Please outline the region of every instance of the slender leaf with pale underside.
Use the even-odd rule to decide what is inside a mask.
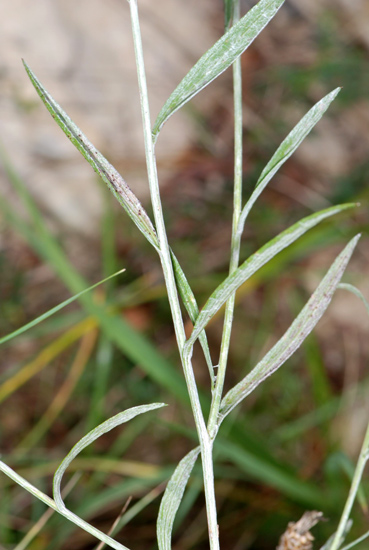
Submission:
[[[60,487],[63,475],[70,464],[81,451],[102,435],[110,431],[117,426],[130,420],[140,414],[166,406],[164,403],[153,403],[155,404],[144,405],[133,407],[114,416],[102,423],[92,430],[77,442],[59,466],[54,475],[53,482],[53,492],[54,500],[58,509],[63,510],[66,508],[62,498]]]
[[[39,96],[54,119],[69,139],[108,186],[118,201],[123,207],[136,225],[154,247],[158,249],[158,243],[156,233],[153,225],[148,215],[140,202],[119,173],[95,147],[86,137],[78,127],[61,107],[46,90],[24,60],[23,62],[26,70],[29,77]]]
[[[150,243],[158,250],[159,246],[155,230],[150,218],[137,198],[118,172],[87,138],[61,107],[46,90],[26,63],[24,63],[27,73],[39,96],[52,116],[63,131],[92,167],[101,177],[115,197]],[[198,308],[194,295],[174,254],[171,252],[175,270],[176,281],[183,301],[191,320],[195,322],[198,312]],[[209,349],[205,333],[201,333],[200,340],[210,373],[212,370]]]
[[[235,25],[203,55],[187,74],[165,103],[157,118],[152,131],[154,141],[156,140],[161,128],[168,118],[228,68],[247,48],[275,15],[285,0],[262,0],[254,7]]]
[[[200,446],[191,451],[180,461],[173,474],[168,484],[162,499],[159,511],[157,523],[157,539],[159,550],[171,550],[171,538],[175,517],[183,496],[184,491],[193,468],[200,451]]]
[[[246,219],[252,207],[258,198],[272,178],[279,169],[295,151],[320,120],[340,91],[340,88],[337,88],[328,94],[312,107],[293,129],[288,135],[278,148],[268,163],[263,170],[257,182],[254,190],[242,211],[239,221],[237,232],[240,236],[243,231]]]
[[[329,305],[348,263],[360,236],[356,235],[349,243],[337,258],[303,309],[283,336],[247,376],[226,394],[222,401],[220,410],[219,423],[224,419],[226,415],[261,383],[278,369],[300,346],[316,325]]]
[[[22,334],[48,318],[79,298],[84,294],[94,289],[100,285],[106,282],[125,271],[124,268],[89,287],[64,301],[25,325],[1,338],[0,339],[0,345]]]
[[[235,271],[224,280],[211,295],[199,314],[192,333],[186,344],[187,349],[192,346],[199,334],[205,327],[209,321],[236,290],[259,269],[285,248],[294,242],[306,232],[328,217],[339,213],[348,208],[355,206],[353,203],[349,203],[329,208],[304,218],[277,236],[252,255]]]

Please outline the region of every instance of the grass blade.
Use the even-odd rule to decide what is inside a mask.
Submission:
[[[157,539],[159,550],[172,550],[171,537],[175,516],[181,502],[185,488],[195,463],[200,451],[200,446],[190,452],[180,461],[173,474],[168,484],[162,499],[159,511],[157,523]]]
[[[209,321],[235,291],[259,269],[273,258],[277,254],[295,241],[306,232],[325,219],[356,205],[348,203],[349,204],[340,205],[326,209],[302,219],[270,241],[250,257],[235,271],[224,280],[211,295],[201,311],[198,317],[192,333],[186,344],[188,347],[194,343],[199,334],[205,327]]]
[[[285,334],[246,377],[226,394],[222,401],[220,412],[220,421],[222,421],[229,412],[248,395],[264,380],[277,370],[296,350],[314,328],[327,308],[338,285],[360,236],[360,234],[353,238],[334,262],[324,278],[305,306]]]
[[[115,344],[119,350],[136,362],[157,382],[182,401],[188,402],[187,395],[183,379],[170,362],[164,358],[150,341],[127,323],[121,315],[113,315],[102,305],[96,303],[87,292],[79,297],[79,301],[87,313],[96,318],[103,332],[109,340]],[[47,227],[36,205],[23,182],[18,176],[0,146],[0,158],[3,164],[10,182],[23,202],[31,218],[33,227],[23,222],[20,216],[16,215],[4,199],[0,203],[0,209],[13,226],[32,247],[52,268],[72,293],[78,293],[84,290],[88,285],[75,269],[60,246]]]
[[[92,430],[77,443],[71,450],[62,462],[56,471],[53,480],[53,490],[54,500],[58,509],[65,510],[65,506],[61,494],[60,487],[62,478],[66,469],[77,455],[86,447],[102,435],[108,432],[117,426],[130,420],[139,414],[143,413],[163,407],[166,404],[160,403],[149,404],[130,408],[110,418]]]
[[[297,472],[291,472],[289,468],[279,465],[256,453],[251,449],[247,449],[232,441],[223,437],[219,436],[215,441],[214,447],[224,461],[233,463],[250,478],[265,485],[273,487],[283,494],[305,506],[313,507],[317,507],[321,501],[321,489],[317,486],[305,480],[301,480]],[[326,502],[326,506],[329,507],[329,498],[327,495]]]
[[[25,332],[53,315],[71,303],[79,298],[84,294],[92,290],[102,284],[108,281],[114,277],[124,272],[125,270],[124,268],[100,281],[80,292],[69,298],[30,322],[20,328],[5,336],[0,339],[0,345]]]
[[[163,125],[171,115],[182,107],[186,103],[229,67],[247,48],[275,15],[285,0],[262,0],[252,9],[202,56],[184,78],[168,99],[159,114],[153,128],[153,139],[155,142]]]
[[[87,161],[100,176],[107,185],[116,198],[136,225],[152,245],[157,249],[158,245],[155,229],[149,217],[142,205],[122,177],[117,171],[86,137],[70,118],[67,114],[45,89],[26,63],[23,61],[25,68],[30,79],[38,94],[48,110],[56,122],[73,144],[77,148]]]
[[[295,151],[320,120],[340,91],[340,88],[337,88],[323,98],[311,108],[308,112],[299,122],[284,140],[263,170],[256,184],[255,189],[243,209],[240,217],[238,229],[238,235],[242,234],[246,219],[252,207],[271,179],[279,169]]]

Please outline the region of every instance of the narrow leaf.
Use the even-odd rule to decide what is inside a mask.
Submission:
[[[256,184],[255,189],[243,209],[240,218],[238,228],[238,234],[242,234],[246,219],[252,207],[271,179],[279,169],[296,150],[310,132],[323,116],[326,111],[341,89],[337,88],[323,98],[313,107],[307,113],[299,122],[284,140],[263,170]]]
[[[342,283],[337,287],[340,289],[346,290],[357,296],[363,303],[366,310],[369,316],[369,303],[359,289],[352,285],[350,284]]]
[[[190,347],[195,341],[199,334],[205,327],[209,321],[235,291],[259,269],[285,248],[294,242],[307,231],[312,228],[325,219],[355,205],[352,202],[347,204],[340,205],[326,209],[302,219],[270,241],[250,257],[235,271],[224,280],[211,295],[199,315],[191,335],[187,342],[186,346]]]
[[[175,277],[181,299],[192,322],[195,324],[199,313],[199,311],[195,296],[179,263],[172,250],[171,255]],[[203,350],[204,355],[209,371],[211,381],[214,382],[214,371],[208,343],[205,331],[202,331],[199,336],[199,340]]]
[[[327,308],[338,285],[360,236],[356,235],[336,259],[320,284],[307,303],[285,334],[246,377],[226,394],[222,401],[220,411],[220,422],[239,403],[248,395],[262,382],[279,368],[299,347],[314,328]]]
[[[23,61],[27,73],[39,96],[49,111],[60,127],[75,146],[108,186],[115,197],[123,207],[136,225],[154,247],[158,249],[158,242],[155,230],[149,217],[140,202],[120,175],[116,170],[107,160],[91,143],[65,112],[45,89],[26,63],[27,62]],[[191,289],[177,261],[178,268],[175,272],[176,280],[181,296],[191,293],[193,302],[196,302]],[[205,335],[202,335],[201,340],[207,362],[209,362],[210,355]],[[189,314],[192,321],[194,316],[189,308],[191,304],[186,300],[184,304]],[[6,341],[7,340],[0,340],[0,344]],[[18,335],[14,333],[14,336],[9,335],[9,338]],[[179,275],[180,271],[183,276]]]
[[[184,491],[193,468],[200,451],[200,446],[190,452],[180,461],[173,474],[168,484],[162,499],[159,511],[157,523],[157,539],[159,550],[171,550],[171,536],[175,517],[183,496]]]
[[[149,217],[142,205],[122,177],[117,171],[86,137],[65,112],[46,90],[25,62],[23,61],[27,73],[38,94],[48,110],[61,129],[108,186],[116,198],[136,225],[152,245],[157,249],[158,243],[155,230]]]
[[[153,138],[155,142],[160,129],[169,117],[223,72],[243,53],[274,16],[285,0],[262,0],[253,8],[235,25],[212,47],[204,54],[184,78],[168,99],[159,114],[153,128]]]
[[[118,201],[123,207],[136,225],[153,246],[158,249],[158,242],[155,230],[148,215],[139,201],[133,193],[122,177],[100,152],[99,152],[46,90],[25,62],[23,62],[28,75],[38,94],[45,105],[57,123],[71,141],[93,168],[101,177]],[[178,269],[175,273],[178,286],[181,296],[185,296],[190,289],[193,299],[194,297],[187,281],[184,289],[180,285],[184,284],[184,279],[178,276]],[[206,336],[201,336],[201,342],[208,363],[210,355],[207,350]],[[190,302],[185,302],[184,304],[192,320],[192,314],[188,307]]]
[[[53,482],[53,494],[56,505],[60,510],[64,510],[65,506],[61,494],[60,487],[62,478],[67,468],[77,455],[86,447],[102,435],[108,432],[117,426],[130,420],[136,416],[143,413],[163,407],[166,404],[160,403],[153,403],[155,404],[137,406],[126,410],[110,418],[96,427],[80,440],[74,446],[59,466],[54,475]]]
[[[30,329],[53,315],[71,303],[79,298],[84,294],[90,291],[109,280],[125,271],[125,269],[123,269],[111,275],[78,293],[59,304],[25,325],[0,339],[0,345],[16,337]]]

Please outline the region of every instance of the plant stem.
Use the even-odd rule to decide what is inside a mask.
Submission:
[[[151,124],[141,36],[137,4],[137,0],[129,0],[139,86],[144,136],[146,161],[150,192],[159,244],[159,253],[169,300],[177,342],[182,362],[183,369],[200,444],[204,478],[204,484],[208,523],[210,546],[211,550],[219,550],[219,544],[212,456],[212,444],[207,431],[200,403],[195,379],[191,361],[192,350],[188,354],[183,353],[186,340],[184,327],[166,232],[160,196],[156,162],[151,130]]]
[[[43,502],[52,509],[60,514],[98,539],[106,543],[107,545],[116,550],[129,550],[126,546],[116,541],[109,536],[97,529],[66,508],[61,509],[57,507],[55,501],[31,484],[0,460],[0,471],[7,475],[11,479],[21,486],[30,493]]]
[[[332,543],[329,550],[338,550],[342,543],[342,539],[358,491],[365,466],[369,458],[369,423],[368,425],[362,447],[352,481],[348,497],[336,532]]]
[[[241,60],[240,57],[233,63],[233,83],[234,105],[234,196],[230,263],[229,272],[230,274],[238,268],[239,262],[241,236],[237,230],[242,209],[242,166],[243,148],[242,144],[243,130],[242,103],[242,79]],[[223,390],[228,358],[233,320],[235,299],[235,294],[233,294],[226,303],[225,315],[217,376],[208,423],[208,432],[213,440],[215,436],[218,428],[218,416]],[[239,0],[234,0],[233,24],[237,23],[240,17],[240,4]]]

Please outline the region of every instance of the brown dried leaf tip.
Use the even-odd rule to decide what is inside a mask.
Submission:
[[[309,511],[304,513],[300,520],[296,522],[289,522],[287,529],[280,539],[279,544],[276,550],[313,550],[313,544],[314,538],[310,531],[311,528],[324,519],[322,512],[314,511]]]

